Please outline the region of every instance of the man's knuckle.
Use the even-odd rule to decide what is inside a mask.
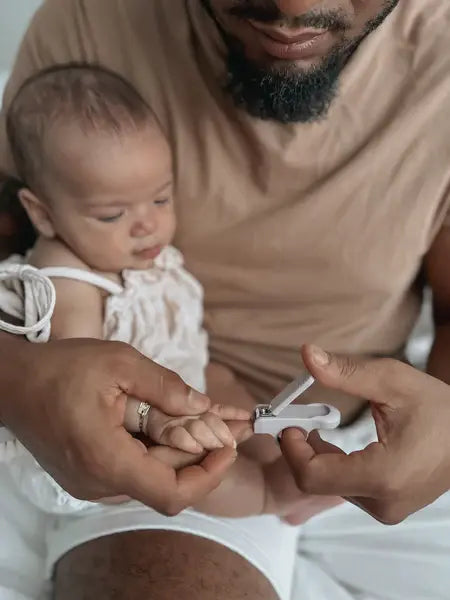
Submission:
[[[181,395],[187,398],[190,393],[191,389],[182,379],[181,377],[174,372],[166,369],[161,379],[162,391],[163,398],[165,396],[170,396],[173,394]]]
[[[132,362],[136,360],[137,354],[135,350],[128,344],[120,341],[114,341],[109,343],[110,345],[110,350],[109,357],[110,364],[119,367],[119,368]]]
[[[338,360],[339,368],[342,376],[346,379],[350,379],[355,373],[357,369],[357,365],[355,361],[352,357],[346,356],[341,356]]]

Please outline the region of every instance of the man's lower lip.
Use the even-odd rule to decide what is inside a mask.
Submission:
[[[324,32],[306,41],[294,41],[290,43],[279,41],[260,31],[256,30],[261,44],[266,53],[275,58],[282,60],[293,60],[310,59],[324,54],[331,47],[331,35],[329,31]]]
[[[158,246],[153,248],[145,249],[141,251],[135,253],[136,256],[143,259],[154,259],[159,255],[161,251],[161,247]]]

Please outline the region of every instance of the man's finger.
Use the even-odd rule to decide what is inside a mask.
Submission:
[[[175,514],[198,501],[219,485],[228,470],[237,458],[237,452],[231,448],[220,449],[207,455],[199,465],[186,467],[177,472],[174,468],[158,460],[152,448],[144,450],[129,440],[123,439],[116,445],[121,448],[121,455],[115,467],[115,487],[118,493],[125,494],[148,505],[165,514]],[[174,450],[172,455],[179,463],[182,458],[181,451]],[[125,436],[131,437],[124,431]]]
[[[228,471],[237,458],[237,454],[235,450],[226,446],[225,448],[210,452],[199,465],[191,466],[177,472],[177,479],[178,493],[181,498],[182,506],[190,506],[194,505],[219,486]]]
[[[374,489],[374,480],[379,469],[383,469],[383,462],[379,456],[374,459],[373,450],[369,447],[364,451],[348,455],[340,452],[317,454],[299,430],[286,430],[283,435],[281,441],[281,448],[284,456],[288,463],[300,490],[308,494],[346,496],[359,496],[363,497],[372,496]]]
[[[206,456],[208,452],[204,451],[200,454],[194,454],[166,446],[155,446],[148,450],[153,458],[173,469],[177,471],[188,466],[199,464]]]
[[[135,351],[131,347],[127,349],[128,355],[124,362],[121,370],[119,383],[124,392],[141,400],[147,402],[171,416],[196,416],[209,410],[211,404],[208,397],[190,388],[179,376],[157,364]]]
[[[399,384],[410,375],[408,366],[386,359],[368,359],[330,354],[315,346],[304,346],[302,350],[302,357],[305,365],[314,377],[324,386],[347,393],[353,396],[362,398],[379,403],[386,403],[390,400],[389,393],[392,389],[393,378],[400,379]]]
[[[318,431],[312,431],[309,435],[307,439],[308,444],[312,447],[316,454],[346,454],[343,450],[336,446],[322,439]]]

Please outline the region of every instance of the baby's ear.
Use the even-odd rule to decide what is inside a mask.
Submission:
[[[38,233],[46,238],[55,238],[55,232],[49,210],[45,203],[40,200],[33,192],[27,188],[23,188],[18,191],[18,196],[21,203]]]

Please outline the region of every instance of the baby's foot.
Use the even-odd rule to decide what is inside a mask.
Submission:
[[[314,496],[306,495],[299,499],[297,507],[292,509],[290,513],[281,519],[291,526],[297,526],[305,523],[315,516],[344,502],[342,498],[338,497],[322,496]]]

